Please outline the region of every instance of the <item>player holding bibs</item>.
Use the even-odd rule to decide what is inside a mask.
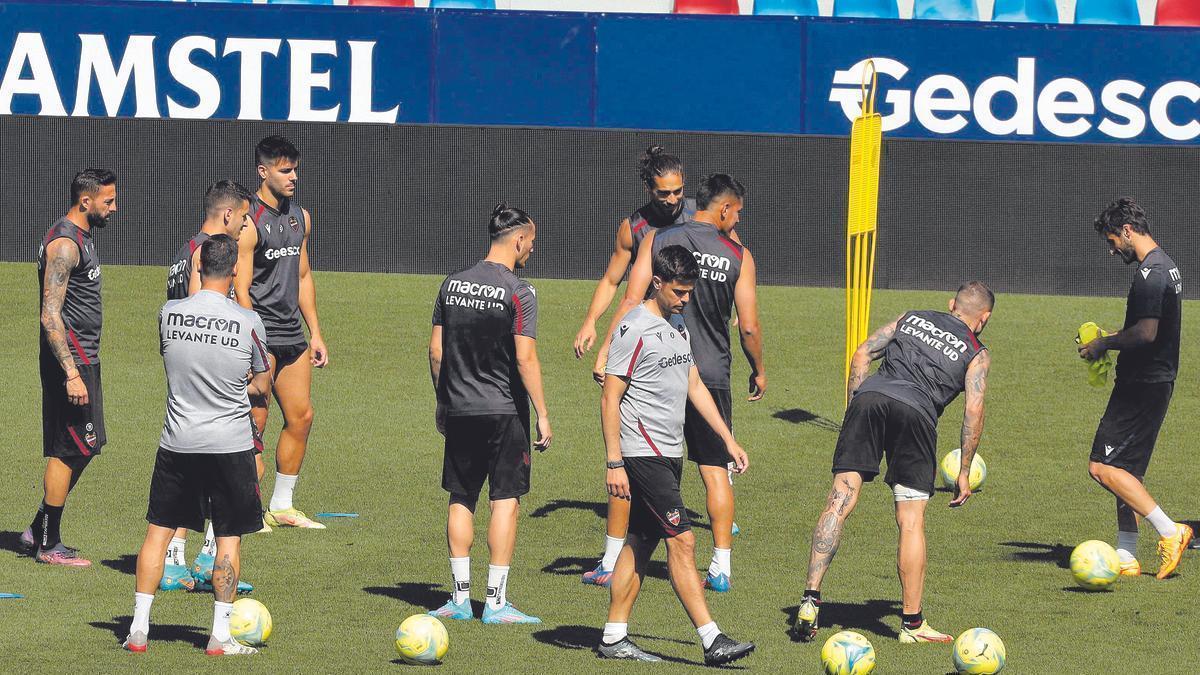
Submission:
[[[1111,255],[1119,255],[1126,264],[1137,264],[1128,298],[1124,327],[1119,332],[1079,346],[1080,357],[1094,361],[1110,350],[1120,350],[1116,368],[1116,383],[1094,439],[1089,462],[1090,476],[1117,497],[1118,552],[1121,575],[1139,576],[1142,568],[1134,556],[1138,535],[1137,515],[1145,517],[1160,535],[1158,579],[1164,579],[1175,571],[1194,533],[1190,527],[1167,516],[1142,483],[1174,390],[1180,344],[1182,279],[1177,265],[1152,239],[1145,211],[1130,198],[1123,198],[1109,205],[1094,223],[1095,230],[1107,240]]]
[[[972,281],[961,286],[949,304],[949,312],[911,311],[873,333],[853,354],[848,385],[849,402],[833,457],[833,485],[812,536],[807,581],[794,628],[794,636],[804,642],[814,640],[818,627],[821,583],[840,544],[844,524],[856,506],[863,484],[876,478],[881,460],[887,460],[886,483],[892,488],[899,531],[898,568],[902,592],[902,626],[899,636],[901,643],[950,642],[955,638],[933,629],[923,618],[922,601],[927,557],[924,532],[926,507],[933,491],[937,465],[937,422],[946,406],[965,390],[966,395],[961,437],[961,466],[951,507],[962,505],[971,495],[969,472],[983,431],[985,383],[990,365],[990,352],[977,340],[992,315],[994,295],[983,283]],[[883,359],[877,373],[869,375],[870,363]]]
[[[629,532],[612,576],[609,615],[597,653],[603,658],[662,661],[641,649],[628,638],[628,622],[650,559],[662,538],[666,543],[669,574],[673,588],[702,640],[706,665],[719,665],[742,658],[755,649],[754,643],[740,643],[723,634],[712,619],[694,565],[694,538],[680,492],[683,456],[685,410],[689,401],[703,420],[722,441],[739,474],[748,468],[748,458],[732,435],[694,363],[688,329],[680,317],[692,294],[701,271],[690,251],[681,246],[671,246],[654,253],[651,298],[626,314],[611,340],[601,402],[601,418],[607,457],[606,487],[610,496],[630,502]]]

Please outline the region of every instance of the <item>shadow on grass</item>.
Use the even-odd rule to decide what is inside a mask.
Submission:
[[[806,410],[798,408],[780,410],[775,412],[771,417],[794,424],[806,424],[831,433],[836,433],[841,431],[841,426],[839,423]]]
[[[537,631],[532,634],[533,638],[539,642],[558,648],[572,650],[593,650],[599,643],[603,634],[601,629],[593,626],[569,625],[563,625],[555,628]],[[697,666],[703,666],[702,661],[695,661],[656,653],[651,649],[645,650],[660,657],[667,662]],[[671,642],[682,642],[677,640],[640,635],[635,635],[638,639],[651,640],[665,640]],[[731,669],[740,669],[734,665]]]
[[[0,550],[5,550],[20,554],[29,555],[29,550],[22,546],[20,542],[21,533],[13,531],[0,532]]]
[[[895,617],[898,623],[901,606],[898,601],[875,599],[861,604],[839,603],[825,601],[820,605],[819,625],[823,628],[834,628],[852,630],[866,630],[882,637],[899,638],[899,632],[882,620],[887,617]],[[791,628],[795,623],[799,605],[782,608],[786,617],[788,634],[791,635]]]
[[[567,576],[578,576],[595,568],[597,563],[596,558],[586,557],[560,557],[543,567],[541,571],[553,574]],[[651,560],[648,565],[646,575],[653,578],[667,580],[668,574],[665,562],[657,560]]]
[[[151,633],[153,642],[167,641],[187,643],[202,649],[207,646],[209,635],[207,630],[194,626],[153,623]],[[132,621],[132,615],[115,616],[111,621],[97,621],[88,623],[94,628],[110,631],[119,643],[123,642],[127,636],[129,627]]]
[[[1020,542],[1011,541],[1007,542],[1001,542],[1000,546],[1022,549],[1011,553],[1010,557],[1016,560],[1029,562],[1052,563],[1062,569],[1070,569],[1070,558],[1073,548],[1060,543],[1050,544],[1045,544],[1033,542]]]
[[[607,517],[607,503],[576,500],[553,500],[529,513],[530,518],[544,518],[561,509],[590,511],[597,517],[603,519]],[[701,521],[702,515],[690,509],[685,510],[694,528],[707,530],[711,531],[711,525]]]
[[[128,575],[136,575],[137,554],[124,554],[115,559],[101,561],[101,564],[120,573]]]
[[[449,593],[442,585],[422,582],[399,582],[393,586],[369,586],[362,589],[366,593],[395,599],[428,610],[433,610],[442,606],[449,597]],[[473,606],[476,616],[480,616],[481,603],[477,606],[473,601]]]
[[[1111,593],[1114,589],[1110,588],[1093,590],[1084,588],[1079,586],[1065,586],[1062,590],[1066,592],[1086,594],[1100,594]]]

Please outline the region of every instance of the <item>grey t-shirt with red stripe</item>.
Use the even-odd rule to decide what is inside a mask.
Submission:
[[[647,203],[631,214],[629,218],[633,245],[631,263],[635,262],[641,243],[650,232],[662,228],[685,223],[692,219],[696,211],[696,201],[692,198],[685,198],[682,202],[682,207],[676,217],[663,216],[654,201]]]
[[[514,335],[536,338],[538,312],[536,295],[532,286],[503,265],[483,260],[468,268],[450,275],[444,280],[434,305],[432,324],[442,326],[442,358],[437,395],[439,403],[449,416],[503,415],[507,414],[528,415],[528,397],[517,368]]]
[[[213,291],[202,290],[193,296],[179,300],[169,300],[160,311],[160,347],[167,378],[167,404],[160,445],[168,451],[184,453],[226,454],[254,449],[255,440],[252,431],[246,374],[263,372],[269,369],[263,323],[256,313]]]
[[[628,381],[628,388],[620,404],[621,432],[621,451],[623,457],[664,457],[679,458],[683,457],[684,435],[683,431],[690,369],[694,364],[686,325],[680,315],[671,315],[667,320],[657,316],[642,304],[625,315],[612,338],[605,374],[622,377]]]
[[[182,299],[188,297],[193,254],[211,237],[208,233],[198,232],[179,248],[168,270],[167,284],[166,289],[168,299]]]
[[[250,294],[253,308],[261,317],[271,344],[277,346],[304,344],[305,337],[299,305],[299,274],[300,256],[305,237],[307,224],[301,207],[290,201],[283,202],[278,211],[265,204],[256,195],[249,210],[255,223],[258,239],[254,254],[254,271]]]
[[[701,379],[710,390],[730,390],[730,372],[731,360],[729,326],[734,304],[734,291],[740,276],[744,247],[723,234],[710,224],[690,221],[684,224],[661,229],[654,235],[653,250],[656,254],[668,245],[681,245],[693,253],[700,268],[701,275],[683,315],[690,334],[691,343]]]
[[[79,251],[79,261],[71,270],[61,311],[61,316],[67,332],[68,344],[76,365],[87,365],[99,362],[99,349],[102,326],[101,271],[99,253],[91,232],[79,228],[64,216],[50,227],[43,239],[37,255],[37,268],[39,283],[39,297],[43,297],[47,246],[56,239],[65,238],[75,243]],[[52,355],[43,327],[40,333],[40,347],[43,356]]]

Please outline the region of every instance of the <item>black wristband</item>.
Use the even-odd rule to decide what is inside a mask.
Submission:
[[[607,461],[605,466],[609,469],[615,469],[622,468],[626,465],[622,459],[617,461]]]

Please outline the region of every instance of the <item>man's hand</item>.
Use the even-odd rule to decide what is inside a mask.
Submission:
[[[534,446],[539,452],[543,452],[550,447],[553,435],[548,418],[539,416],[536,426],[538,435],[538,438]]]
[[[747,453],[735,440],[731,440],[726,447],[727,451],[733,462],[732,472],[742,474],[746,472],[749,466],[749,459]]]
[[[1086,344],[1079,346],[1078,351],[1081,358],[1088,361],[1094,361],[1102,357],[1108,350],[1108,348],[1103,338],[1098,338]]]
[[[592,374],[594,380],[599,386],[603,387],[605,377],[606,363],[601,361],[599,357],[593,367]]]
[[[310,342],[311,354],[311,359],[312,365],[318,368],[322,368],[328,363],[329,359],[328,350],[321,336],[317,335],[312,337]]]
[[[87,405],[89,401],[89,397],[87,388],[81,376],[77,373],[65,382],[67,395],[69,402],[75,405],[82,406]]]
[[[953,508],[963,505],[969,499],[972,494],[968,472],[962,471],[959,475],[956,482],[956,486],[955,490],[956,494],[955,498],[949,503],[949,507]]]
[[[749,395],[747,400],[751,402],[761,400],[764,396],[767,385],[767,377],[762,373],[751,373],[749,380]]]
[[[630,491],[629,480],[624,467],[613,469],[607,469],[606,476],[606,485],[607,493],[611,496],[626,500],[630,500]]]
[[[444,437],[446,433],[446,423],[447,415],[444,407],[439,402],[435,409],[435,426],[438,432]]]
[[[574,345],[574,350],[576,358],[580,358],[591,349],[597,337],[594,323],[585,323],[580,329],[575,338]]]

